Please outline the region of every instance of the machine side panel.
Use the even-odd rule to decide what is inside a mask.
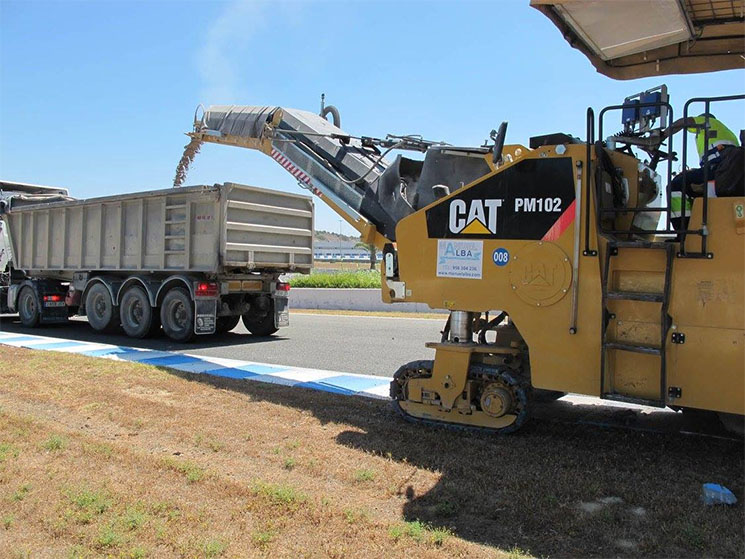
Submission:
[[[545,199],[559,198],[564,209],[573,202],[576,183],[575,164],[584,156],[584,146],[570,146],[563,157],[557,156],[552,147],[532,152],[528,160],[517,160],[512,165],[524,164],[519,173],[513,171],[509,180],[495,178],[500,173],[509,172],[509,166],[402,220],[397,227],[400,278],[406,285],[406,300],[426,303],[433,308],[475,311],[506,310],[529,345],[532,383],[535,387],[595,395],[599,394],[601,299],[600,258],[579,256],[579,281],[578,328],[576,334],[570,334],[572,275],[573,244],[575,237],[575,214],[573,209],[558,228],[553,227],[560,217],[553,213],[549,219],[537,212],[513,212],[509,229],[497,229],[503,239],[488,230],[488,216],[482,224],[487,230],[442,238],[431,236],[438,231],[444,235],[448,223],[438,223],[433,216],[449,220],[451,200],[483,200],[482,196],[509,201],[514,211],[516,198]],[[448,243],[475,243],[479,250],[480,273],[471,278],[438,276],[438,264]],[[540,180],[534,176],[526,180],[526,169],[538,170]],[[592,242],[595,247],[594,222],[591,218]],[[473,211],[476,221],[480,221],[479,209]],[[529,191],[519,185],[532,184]],[[553,229],[551,240],[544,238]],[[580,215],[584,216],[584,200]]]
[[[670,366],[667,385],[681,388],[681,397],[672,402],[679,405],[741,414],[745,414],[745,282],[743,276],[745,265],[745,234],[737,228],[737,206],[745,205],[745,197],[711,198],[708,204],[708,217],[709,229],[708,248],[714,257],[710,259],[675,259],[670,312],[674,326],[668,337],[668,351]],[[692,210],[691,224],[701,223],[702,206],[701,199],[696,199]],[[700,249],[700,239],[694,238],[687,241],[687,250]],[[683,343],[671,343],[673,333],[685,335]]]
[[[543,240],[561,217],[574,218],[574,208],[575,188],[571,157],[523,159],[468,188],[460,190],[445,200],[449,203],[439,203],[426,210],[428,237],[433,238],[473,238]]]
[[[685,334],[685,344],[671,344],[669,351],[669,360],[670,372],[667,385],[681,388],[680,397],[669,403],[683,406],[745,415],[745,363],[743,359],[745,352],[745,331],[741,329],[733,329],[693,326],[688,325],[680,328]]]

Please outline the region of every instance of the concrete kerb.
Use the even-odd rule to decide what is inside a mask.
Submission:
[[[447,314],[448,311],[440,309],[431,309],[428,305],[421,303],[398,303],[390,304],[382,302],[380,289],[376,288],[365,289],[357,288],[352,289],[336,288],[291,288],[290,293],[290,309],[332,310],[419,313],[434,313]]]

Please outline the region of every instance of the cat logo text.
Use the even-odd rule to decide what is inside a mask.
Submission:
[[[455,199],[451,201],[449,209],[449,229],[452,234],[497,234],[498,211],[502,204],[504,199],[475,199],[468,202],[461,199]]]

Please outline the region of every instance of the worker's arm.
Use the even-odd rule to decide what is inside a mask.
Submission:
[[[684,128],[688,128],[699,127],[700,125],[696,123],[695,118],[693,117],[686,118],[682,118],[677,120],[670,126],[662,132],[661,137],[663,139],[667,138],[673,135]]]

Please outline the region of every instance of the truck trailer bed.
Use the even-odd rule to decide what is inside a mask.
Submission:
[[[201,185],[79,200],[13,207],[3,216],[9,227],[14,267],[36,276],[70,279],[75,272],[83,270],[148,272],[188,271],[217,274],[237,270],[245,271],[308,272],[312,266],[313,204],[311,197],[280,192],[228,182],[211,186]]]

